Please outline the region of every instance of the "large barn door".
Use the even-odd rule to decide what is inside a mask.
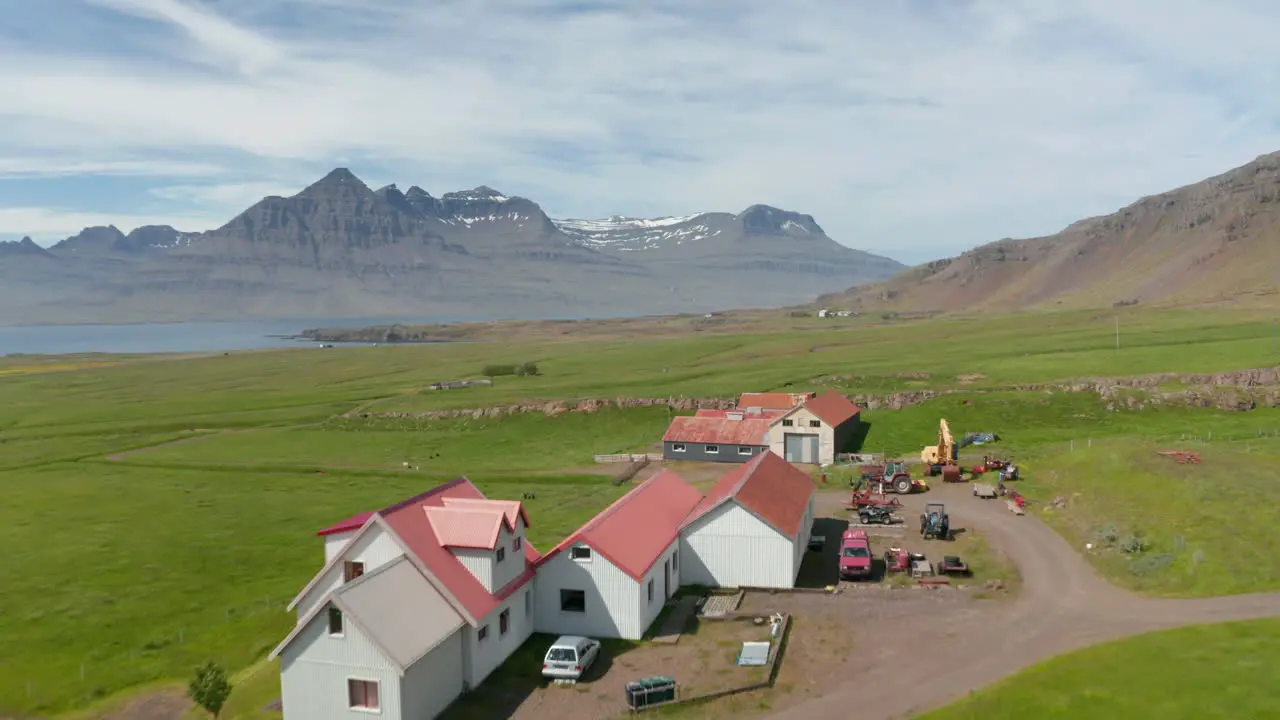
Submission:
[[[789,433],[784,435],[784,459],[790,462],[803,462],[803,436]]]
[[[819,463],[819,435],[809,435],[807,438],[808,451],[807,456],[808,457],[807,462],[816,464]]]

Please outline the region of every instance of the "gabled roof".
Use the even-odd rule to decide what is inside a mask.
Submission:
[[[422,574],[407,557],[402,556],[332,591],[326,602],[318,603],[270,654],[268,659],[275,659],[328,606],[333,605],[343,612],[344,622],[352,622],[373,642],[403,675],[404,671],[463,626],[464,620]]]
[[[733,499],[784,535],[794,539],[803,531],[803,519],[814,491],[812,479],[804,472],[797,469],[772,451],[767,451],[723,476],[706,496],[680,525],[682,529]]]
[[[383,530],[398,543],[424,576],[469,623],[476,625],[505,599],[530,580],[534,573],[533,563],[541,556],[529,542],[523,543],[526,566],[525,571],[495,593],[490,593],[470,571],[445,547],[441,545],[425,507],[444,508],[445,498],[485,500],[483,495],[466,477],[461,477],[384,509],[369,513],[364,523],[340,553],[336,553],[291,602],[288,609],[293,609],[321,580],[339,564],[359,539],[374,528]],[[504,521],[494,513],[499,523]]]
[[[353,516],[336,524],[321,530],[316,534],[319,536],[325,536],[359,529],[374,514],[373,511],[366,511]]]
[[[814,395],[813,393],[785,393],[775,392],[773,393],[743,393],[738,400],[737,407],[743,409],[750,407],[757,407],[763,409],[789,410],[801,404]]]
[[[714,409],[698,409],[695,413],[695,417],[727,418],[741,415],[740,419],[771,419],[786,414],[790,410],[776,409],[764,409],[755,407],[734,410]]]
[[[522,502],[444,496],[441,500],[442,506],[426,505],[423,509],[441,546],[454,548],[495,549],[504,527],[510,532],[515,533],[519,521],[523,520],[526,527],[530,526]]]
[[[663,470],[629,492],[547,553],[536,564],[542,565],[565,549],[579,543],[584,543],[639,582],[677,537],[681,521],[701,500],[702,494],[673,471]]]
[[[861,409],[841,393],[831,390],[805,402],[804,406],[807,410],[832,427],[836,427],[859,415]]]
[[[673,418],[668,430],[663,437],[663,442],[717,443],[727,445],[767,445],[767,435],[771,422],[768,418],[746,418],[738,420],[726,418],[690,416],[678,416]]]

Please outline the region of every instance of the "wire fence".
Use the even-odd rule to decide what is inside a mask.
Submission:
[[[79,658],[25,658],[16,666],[0,666],[0,718],[57,711],[92,703],[122,690],[142,684],[166,680],[183,681],[203,662],[212,660],[231,668],[256,659],[266,648],[262,647],[262,635],[277,632],[281,640],[293,621],[286,610],[290,597],[264,596],[247,602],[201,613],[203,617],[152,633],[142,640],[104,644]],[[113,624],[108,612],[103,618],[104,624]]]

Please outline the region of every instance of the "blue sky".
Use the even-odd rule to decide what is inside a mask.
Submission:
[[[998,239],[1049,234],[1082,217],[1110,212],[1142,196],[1202,179],[1280,149],[1280,74],[1273,47],[1280,30],[1280,5],[1260,0],[876,0],[702,0],[698,2],[575,0],[0,0],[0,239],[29,235],[46,245],[91,224],[171,224],[186,230],[215,228],[264,195],[294,193],[335,166],[347,166],[372,186],[418,184],[434,194],[483,184],[535,199],[554,217],[678,215],[765,203],[812,214],[835,240],[912,263]]]

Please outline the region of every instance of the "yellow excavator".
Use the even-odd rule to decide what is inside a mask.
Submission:
[[[939,424],[938,445],[924,447],[920,457],[925,466],[925,476],[941,475],[945,482],[958,482],[962,480],[962,472],[958,462],[958,447],[950,429],[948,421],[944,417]]]

